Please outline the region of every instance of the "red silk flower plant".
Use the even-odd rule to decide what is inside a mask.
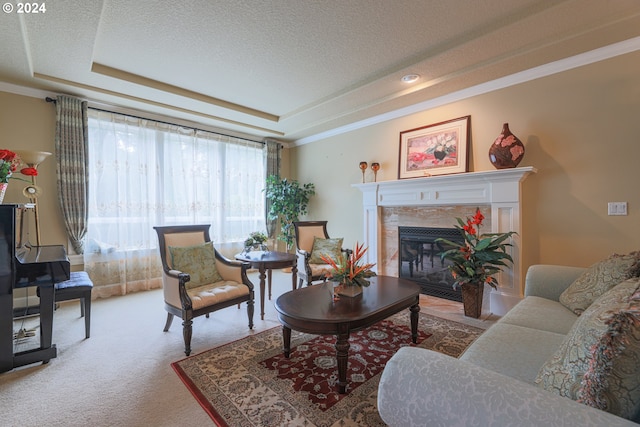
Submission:
[[[5,149],[0,149],[0,183],[8,183],[11,178],[27,182],[26,180],[12,176],[18,169],[22,162],[18,155],[13,151]],[[28,176],[37,176],[39,171],[34,167],[21,168],[19,172],[23,175]]]
[[[498,284],[493,275],[501,271],[503,267],[507,266],[507,261],[512,263],[513,259],[507,251],[507,247],[512,246],[508,241],[516,232],[480,234],[479,230],[484,217],[478,207],[475,214],[465,222],[461,218],[456,218],[458,224],[454,227],[459,229],[464,239],[463,244],[440,238],[435,240],[453,247],[441,253],[441,258],[453,262],[448,267],[455,281],[454,288],[467,284],[479,285],[485,283],[496,289]]]
[[[356,286],[365,287],[370,285],[368,278],[376,276],[376,273],[370,269],[376,264],[371,263],[361,264],[361,260],[367,250],[364,245],[356,242],[355,249],[347,255],[342,253],[338,256],[337,260],[321,255],[322,260],[332,267],[332,271],[327,274],[327,278],[348,286]]]
[[[17,169],[20,164],[20,160],[16,153],[6,149],[0,149],[0,183],[8,183],[13,174]]]

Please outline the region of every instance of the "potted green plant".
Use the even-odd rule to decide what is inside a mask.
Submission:
[[[311,183],[300,185],[298,181],[279,177],[275,175],[271,175],[266,179],[265,197],[270,203],[268,214],[269,220],[275,220],[279,219],[281,232],[277,239],[286,242],[287,252],[293,247],[294,239],[294,231],[293,222],[298,221],[300,215],[306,215],[310,197],[315,194],[315,186]]]
[[[268,251],[268,248],[266,244],[267,238],[266,234],[258,231],[250,233],[249,237],[244,241],[244,253],[249,253],[252,249],[264,251]]]
[[[479,230],[484,217],[478,207],[473,218],[468,218],[466,224],[461,218],[456,218],[458,225],[454,226],[460,231],[463,238],[463,244],[440,238],[435,240],[452,247],[441,253],[441,258],[448,260],[452,263],[448,267],[455,281],[454,288],[461,287],[464,307],[466,316],[478,318],[481,314],[484,285],[487,284],[496,289],[499,282],[492,276],[501,271],[503,267],[507,266],[507,262],[514,262],[511,256],[507,251],[507,247],[512,246],[507,240],[517,232],[479,234]]]

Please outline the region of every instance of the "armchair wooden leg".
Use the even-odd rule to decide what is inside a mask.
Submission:
[[[193,323],[191,319],[190,319],[183,321],[183,333],[185,345],[185,352],[186,356],[189,356],[191,352],[190,341],[191,343],[192,333],[192,323]]]
[[[163,331],[166,332],[168,331],[172,323],[172,322],[174,315],[170,313],[167,313],[167,318],[165,326]]]
[[[253,329],[253,324],[254,306],[254,302],[253,300],[249,300],[247,303],[247,310],[249,322],[249,329]]]

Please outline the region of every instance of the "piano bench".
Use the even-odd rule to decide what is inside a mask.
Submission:
[[[85,317],[85,332],[86,338],[90,338],[91,295],[93,284],[87,273],[83,271],[70,273],[70,279],[66,281],[57,283],[55,287],[54,301],[57,302],[80,299],[81,317]]]

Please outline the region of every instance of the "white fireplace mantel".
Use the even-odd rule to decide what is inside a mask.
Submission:
[[[382,207],[412,206],[491,205],[491,225],[493,233],[514,231],[518,233],[512,240],[512,256],[514,260],[513,266],[500,273],[498,279],[500,286],[490,294],[490,311],[499,315],[504,314],[522,298],[523,290],[521,255],[521,183],[529,174],[538,172],[535,167],[525,167],[420,178],[359,184],[351,185],[363,191],[364,241],[368,247],[367,262],[379,264],[381,222],[380,211]]]

